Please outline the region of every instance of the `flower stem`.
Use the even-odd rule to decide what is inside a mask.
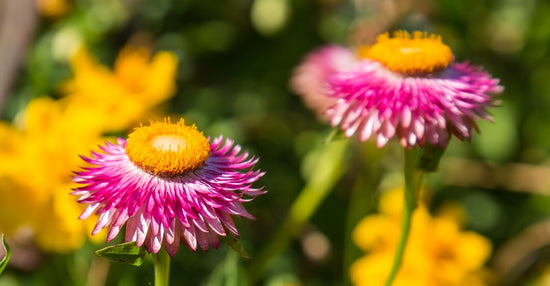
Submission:
[[[155,276],[155,286],[169,286],[170,264],[170,257],[167,252],[163,248],[157,253],[153,255],[154,268]]]
[[[400,237],[397,246],[392,267],[385,284],[387,286],[391,286],[400,269],[402,262],[411,226],[412,216],[417,204],[417,194],[422,183],[424,172],[418,168],[417,150],[415,146],[409,149],[405,148],[404,151],[404,174],[405,182],[404,199]]]
[[[257,280],[261,278],[264,274],[272,260],[274,259],[287,248],[292,238],[299,234],[303,226],[317,210],[332,188],[340,178],[344,172],[342,167],[349,140],[340,140],[331,142],[322,146],[318,154],[318,161],[307,183],[293,203],[286,218],[281,226],[272,238],[265,246],[258,255],[254,263],[249,266],[248,271],[249,285],[256,285]]]

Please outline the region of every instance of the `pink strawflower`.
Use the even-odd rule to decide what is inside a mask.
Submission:
[[[316,112],[319,117],[324,117],[324,111],[335,103],[337,99],[332,97],[328,97],[327,93],[329,89],[328,80],[335,72],[345,70],[353,65],[356,61],[354,54],[348,49],[342,46],[336,45],[329,45],[315,50],[306,56],[301,64],[294,70],[292,79],[290,84],[293,91],[297,94],[301,95],[304,103],[307,107]]]
[[[357,48],[354,66],[334,73],[329,77],[330,88],[327,95],[336,99],[336,103],[326,110],[331,125],[340,127],[348,138],[356,133],[362,142],[374,136],[379,147],[383,146],[393,137],[397,137],[404,147],[429,144],[445,147],[449,139],[449,134],[453,134],[460,140],[472,138],[472,130],[477,129],[475,120],[480,118],[490,120],[486,109],[495,105],[494,95],[504,90],[498,81],[478,67],[472,66],[468,63],[455,63],[453,55],[449,47],[442,43],[439,36],[418,32],[411,34],[399,30],[392,38],[387,34],[380,35],[375,45]]]
[[[103,153],[92,152],[92,157],[82,157],[90,166],[75,174],[74,181],[85,186],[74,189],[73,194],[80,197],[78,201],[89,205],[79,218],[87,218],[95,212],[100,216],[92,234],[108,227],[107,241],[114,239],[125,224],[126,226],[125,242],[135,241],[138,246],[144,245],[148,252],[157,253],[163,246],[172,257],[176,254],[182,239],[193,252],[199,246],[206,251],[211,247],[218,248],[220,236],[227,236],[229,231],[234,237],[239,235],[232,216],[253,218],[241,204],[265,192],[250,186],[265,173],[252,169],[258,160],[254,157],[250,158],[247,152],[241,153],[241,147],[231,140],[220,137],[210,140],[206,138],[192,126],[185,126],[183,120],[175,124],[165,121],[138,128],[130,134],[127,141],[119,138],[116,145],[108,142],[104,147],[100,147]]]

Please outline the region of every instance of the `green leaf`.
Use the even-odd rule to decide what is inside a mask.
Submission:
[[[106,247],[102,249],[96,251],[95,254],[101,257],[115,262],[119,262],[128,264],[136,266],[140,266],[143,262],[146,252],[142,247],[138,247],[135,242],[129,242]]]
[[[11,252],[9,247],[5,241],[5,238],[3,233],[0,233],[0,241],[1,239],[0,248],[0,274],[2,273],[7,264],[10,259],[11,255]]]
[[[325,144],[331,143],[331,142],[346,138],[345,137],[344,134],[344,132],[338,128],[333,128],[329,135],[325,138]]]
[[[226,235],[228,236],[222,236],[222,239],[234,250],[243,258],[249,259],[250,258],[249,254],[245,251],[241,244],[239,239],[235,237],[230,234]]]

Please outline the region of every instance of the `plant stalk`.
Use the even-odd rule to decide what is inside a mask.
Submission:
[[[155,286],[169,286],[170,266],[170,257],[167,252],[163,248],[157,253],[153,255],[154,268],[155,278]]]
[[[417,205],[417,199],[419,190],[422,184],[422,180],[425,172],[421,170],[418,167],[419,162],[417,154],[417,147],[413,147],[409,149],[405,147],[404,152],[404,176],[405,180],[404,199],[400,237],[397,246],[392,267],[385,284],[387,286],[391,286],[401,267],[411,227],[412,216]]]
[[[343,174],[343,164],[349,140],[340,140],[338,141],[333,141],[322,146],[319,151],[317,163],[307,183],[301,191],[291,206],[288,214],[281,226],[272,238],[260,252],[257,257],[256,261],[248,267],[248,281],[250,285],[256,285],[257,281],[264,275],[270,263],[287,248],[291,240],[300,233],[303,226],[315,213],[330,191]]]

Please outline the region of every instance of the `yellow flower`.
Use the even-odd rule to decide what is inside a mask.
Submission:
[[[0,124],[0,159],[2,163],[0,169],[0,231],[9,235],[22,226],[29,226],[33,228],[37,242],[44,250],[57,251],[67,251],[80,247],[85,239],[86,223],[77,220],[78,215],[82,210],[70,195],[71,173],[81,163],[78,154],[85,154],[88,149],[102,141],[100,127],[94,126],[92,114],[76,110],[62,101],[55,101],[45,96],[31,101],[26,109],[20,129],[4,123]]]
[[[540,286],[545,286],[550,285],[550,265],[546,264],[541,267],[540,272],[537,277],[535,277],[527,285]]]
[[[356,285],[366,285],[379,286],[383,285],[389,273],[389,270],[393,261],[393,256],[385,252],[374,252],[361,258],[360,258],[353,263],[350,269],[350,275],[352,282]],[[394,281],[393,286],[428,286],[429,285],[430,278],[427,271],[429,268],[426,260],[410,261],[410,256],[404,258],[405,260],[399,274]]]
[[[128,46],[121,51],[114,65],[114,71],[100,64],[88,51],[83,49],[76,53],[71,62],[74,77],[63,85],[63,91],[67,94],[66,99],[77,105],[87,108],[97,116],[96,122],[100,122],[106,130],[121,130],[125,129],[146,117],[149,110],[170,98],[175,93],[175,78],[177,67],[177,57],[171,52],[157,52],[152,58],[148,49]]]
[[[413,215],[412,226],[402,266],[393,285],[469,285],[475,281],[475,285],[486,285],[480,273],[491,252],[491,244],[489,240],[474,232],[461,230],[463,212],[454,206],[441,212],[445,215],[432,216],[425,205],[420,203]],[[359,222],[353,233],[353,239],[356,245],[368,254],[358,260],[350,267],[350,277],[355,285],[383,285],[390,271],[400,231],[400,212],[402,205],[402,189],[396,189],[383,194],[379,204],[380,213],[368,216]]]
[[[0,165],[0,232],[4,232],[8,235],[12,233],[21,225],[29,222],[28,216],[29,212],[34,212],[35,208],[40,200],[37,196],[31,196],[32,194],[25,191],[27,190],[14,180],[13,175],[26,172],[25,167],[21,162],[17,155],[24,153],[22,143],[24,139],[22,132],[12,126],[4,123],[0,123],[0,162],[2,162]],[[12,206],[17,206],[23,201],[28,207],[28,211],[22,212],[20,208]]]
[[[70,5],[69,0],[37,0],[36,2],[39,13],[44,16],[50,18],[59,18],[65,15],[69,11]]]

